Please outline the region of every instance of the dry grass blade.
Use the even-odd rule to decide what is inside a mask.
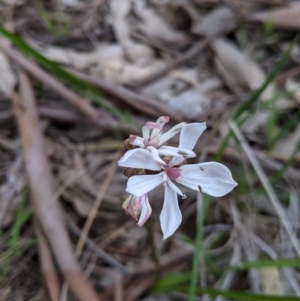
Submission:
[[[266,175],[259,162],[255,156],[254,153],[250,147],[247,142],[236,123],[233,121],[229,121],[229,125],[230,127],[241,144],[242,147],[257,174],[265,189],[277,213],[280,218],[283,225],[289,236],[294,247],[298,257],[300,257],[300,249],[295,235],[284,210],[280,204],[280,202],[271,185]]]
[[[41,268],[45,283],[48,291],[50,301],[59,301],[60,289],[60,284],[58,276],[56,272],[54,264],[52,258],[51,251],[46,240],[46,238],[43,233],[37,220],[36,219],[34,224],[35,232],[39,240],[39,251],[41,264]]]
[[[80,255],[83,249],[85,243],[88,237],[88,234],[91,228],[93,222],[96,216],[102,201],[108,188],[110,184],[117,167],[117,161],[121,155],[122,149],[119,149],[115,154],[114,158],[109,169],[106,177],[100,189],[96,199],[91,209],[87,219],[81,233],[78,243],[76,247],[75,254],[75,255],[77,259]],[[65,299],[67,294],[68,286],[67,284],[64,284],[62,294],[62,299]]]
[[[74,256],[71,244],[62,216],[61,208],[58,202],[53,202],[53,195],[55,191],[54,183],[46,153],[45,143],[42,135],[32,88],[29,80],[26,74],[22,72],[20,75],[20,96],[16,94],[13,100],[14,104],[15,113],[18,124],[23,146],[25,160],[31,194],[31,198],[35,213],[48,239],[59,266],[77,298],[82,301],[99,301],[99,297],[90,284],[84,277],[78,264]]]
[[[89,231],[96,216],[102,201],[109,186],[112,180],[112,178],[116,170],[117,166],[117,161],[121,155],[122,149],[119,149],[115,154],[114,159],[111,164],[106,177],[100,189],[96,199],[92,207],[85,224],[81,233],[81,235],[78,243],[76,248],[75,255],[76,257],[80,256],[81,253],[86,239],[88,235]]]
[[[22,54],[15,50],[3,46],[0,47],[2,51],[21,66],[29,73],[46,86],[52,89],[58,93],[85,115],[92,120],[96,120],[97,115],[93,107],[89,103],[88,101],[79,96],[71,90],[66,87],[58,80],[46,72],[33,62],[25,58]]]

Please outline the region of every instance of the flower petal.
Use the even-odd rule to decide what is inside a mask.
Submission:
[[[182,221],[182,215],[180,211],[178,202],[177,198],[177,194],[167,183],[165,186],[165,195],[164,202],[161,214],[160,215],[160,221],[163,234],[163,239],[165,239],[171,236],[177,229],[181,223]]]
[[[179,148],[181,148],[191,150],[193,149],[197,141],[203,132],[206,128],[206,123],[192,123],[184,126],[181,131],[180,136]]]
[[[184,156],[180,155],[181,156],[174,156],[169,163],[169,166],[172,167],[180,164],[184,161],[185,161],[186,158]]]
[[[129,178],[127,183],[126,192],[130,193],[138,197],[139,197],[147,193],[156,187],[163,182],[163,172],[160,173],[155,175],[141,175],[133,176]]]
[[[169,155],[169,154],[173,156],[175,155],[176,156],[181,155],[178,153],[181,153],[187,156],[188,157],[196,157],[196,153],[191,150],[178,147],[166,146],[161,146],[159,149],[159,153],[163,155]]]
[[[150,152],[144,149],[138,148],[139,149],[135,149],[127,151],[122,158],[118,161],[118,165],[122,167],[125,167],[142,169],[157,170],[157,171],[161,170],[161,165],[153,159],[153,158]]]
[[[182,196],[184,196],[184,195],[180,189],[172,182],[170,178],[167,178],[167,185],[178,194]]]
[[[152,138],[157,135],[160,134],[161,131],[163,126],[165,125],[165,123],[169,122],[169,116],[162,116],[158,118],[156,122],[158,124],[161,126],[161,130],[157,129],[153,129],[151,134],[151,138]]]
[[[131,215],[136,221],[137,219],[137,217],[134,211],[134,201],[135,203],[134,198],[135,198],[131,193],[129,196],[124,202],[122,206],[122,207],[126,213],[126,214]]]
[[[144,139],[138,136],[132,135],[130,135],[129,141],[131,145],[138,146],[142,148],[146,147],[145,146],[144,143]]]
[[[146,140],[148,140],[150,137],[150,130],[156,129],[156,130],[160,131],[162,130],[162,126],[160,124],[153,122],[147,122],[144,127],[142,127],[143,138]]]
[[[152,212],[152,209],[149,202],[148,195],[146,194],[139,198],[142,198],[142,205],[141,212],[138,223],[136,224],[140,227],[143,226],[150,216]]]
[[[158,150],[154,147],[153,146],[149,146],[148,145],[147,150],[151,152],[151,155],[153,159],[157,162],[162,165],[166,165],[166,163],[160,158]]]
[[[198,191],[199,187],[203,192],[215,197],[220,197],[225,195],[231,191],[237,184],[232,177],[230,170],[225,166],[217,162],[208,162],[206,163],[194,164],[188,165],[184,165],[180,167],[181,173],[179,177],[175,181],[191,189]]]
[[[166,133],[162,134],[159,140],[159,146],[160,146],[173,137],[178,133],[179,133],[184,126],[186,126],[186,124],[187,123],[183,122],[176,125],[168,131]]]

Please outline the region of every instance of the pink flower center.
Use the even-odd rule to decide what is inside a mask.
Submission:
[[[176,168],[166,168],[166,172],[169,178],[173,180],[177,179],[180,175],[180,169]]]

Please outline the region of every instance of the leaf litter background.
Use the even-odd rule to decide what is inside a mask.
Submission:
[[[71,0],[51,1],[1,0],[0,5],[1,22],[0,63],[0,193],[0,242],[1,300],[92,300],[84,290],[94,290],[82,284],[83,296],[72,286],[68,289],[63,258],[68,258],[68,241],[60,254],[56,249],[65,242],[47,232],[47,218],[51,216],[55,231],[67,233],[63,228],[63,219],[83,272],[99,295],[99,300],[187,300],[198,294],[202,300],[295,300],[300,296],[299,249],[300,117],[300,47],[295,37],[300,28],[300,2],[280,0],[223,1],[213,0],[169,0],[159,1],[133,0],[89,1]],[[222,198],[207,198],[187,190],[188,199],[179,200],[184,222],[176,234],[166,241],[162,240],[158,217],[162,206],[163,190],[157,189],[151,193],[152,216],[145,227],[139,228],[121,209],[126,180],[115,161],[120,157],[123,143],[130,133],[139,133],[141,126],[148,120],[155,120],[162,115],[170,115],[171,121],[169,127],[178,122],[207,122],[208,129],[199,140],[196,149],[200,161],[219,160],[228,166],[239,185],[232,193]],[[61,214],[53,215],[59,202],[62,207]],[[34,150],[47,156],[40,162]],[[191,278],[197,288],[189,290]],[[52,205],[45,211],[42,205],[47,203]],[[35,118],[30,112],[37,112],[40,119]],[[38,171],[45,171],[41,178]]]

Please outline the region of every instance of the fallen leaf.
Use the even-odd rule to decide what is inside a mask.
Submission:
[[[200,34],[206,36],[211,36],[217,34],[221,32],[229,32],[236,28],[237,24],[236,15],[232,10],[225,6],[220,6],[209,13],[199,20],[194,23],[192,29],[192,33],[196,34]]]
[[[300,3],[295,1],[286,6],[276,9],[263,12],[258,12],[253,14],[249,17],[249,21],[252,21],[265,23],[269,22],[275,27],[279,28],[295,30],[299,30],[300,28]]]
[[[12,70],[9,62],[6,56],[1,52],[0,53],[0,93],[8,97],[11,97],[14,90],[14,88],[16,84],[16,78]]]
[[[259,65],[242,52],[232,43],[224,39],[217,39],[211,43],[211,46],[216,55],[215,59],[217,67],[219,71],[223,77],[228,86],[235,90],[237,87],[242,88],[246,88],[251,91],[257,90],[262,84],[266,78],[265,72],[261,69]],[[270,84],[261,95],[261,100],[268,100],[272,97],[274,85]]]
[[[277,143],[272,152],[273,155],[274,153],[274,156],[278,156],[286,158],[290,158],[298,143],[299,145],[300,141],[300,123],[293,132],[289,134],[286,138]],[[298,148],[298,151],[296,155],[296,157],[300,159],[300,152]]]
[[[266,295],[274,295],[278,296],[283,295],[283,291],[282,284],[280,278],[279,270],[275,267],[264,267],[259,269],[260,277],[262,284],[262,292]]]

